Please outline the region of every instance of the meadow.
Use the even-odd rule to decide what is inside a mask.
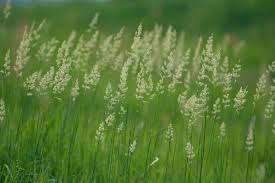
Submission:
[[[241,51],[237,44],[233,48],[215,39],[215,34],[211,34],[207,37],[189,38],[187,42],[184,32],[177,31],[171,26],[156,25],[151,29],[145,29],[142,23],[137,27],[133,36],[127,33],[127,27],[123,27],[118,31],[108,35],[102,34],[98,22],[100,18],[99,14],[95,14],[91,21],[82,32],[73,30],[63,40],[50,35],[47,20],[26,25],[14,49],[7,48],[0,56],[1,89],[0,94],[0,182],[136,182],[239,183],[275,183],[275,177],[275,66],[275,61],[258,68],[260,75],[252,84],[245,82],[241,57],[235,55]],[[8,21],[9,11],[7,11],[2,21]]]

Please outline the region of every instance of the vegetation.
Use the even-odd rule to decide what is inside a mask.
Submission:
[[[101,34],[98,24],[98,13],[83,32],[72,31],[66,39],[58,39],[49,35],[48,22],[44,21],[25,26],[23,33],[15,49],[7,49],[0,59],[1,81],[0,94],[1,98],[0,105],[0,182],[183,182],[237,182],[258,183],[275,181],[275,116],[274,112],[275,100],[275,61],[258,70],[262,73],[252,86],[244,82],[242,63],[235,55],[240,52],[239,47],[215,43],[213,34],[206,40],[199,38],[187,42],[184,33],[179,33],[171,26],[167,28],[157,25],[151,30],[144,30],[143,25],[139,25],[130,41],[125,37],[125,27],[110,35]],[[10,10],[8,8],[3,19],[8,19]]]

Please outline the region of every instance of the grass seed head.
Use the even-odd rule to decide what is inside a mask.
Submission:
[[[27,94],[28,96],[32,96],[34,91],[37,90],[37,84],[41,77],[41,72],[39,71],[38,73],[37,71],[35,72],[28,77],[26,79],[24,83],[23,82],[23,86],[27,89],[28,93]]]
[[[173,141],[174,137],[174,130],[171,122],[168,126],[166,133],[166,137],[165,137],[167,142],[169,142],[169,143]]]
[[[122,122],[118,125],[117,130],[117,131],[119,135],[122,131],[124,127],[124,123]]]
[[[102,141],[104,138],[105,127],[105,123],[102,122],[102,124],[101,122],[97,130],[96,131],[95,139],[98,141]]]
[[[7,77],[9,76],[11,71],[10,72],[11,67],[11,63],[10,48],[6,53],[4,60],[4,63],[3,68],[0,72],[5,76],[3,77]]]
[[[41,95],[45,95],[47,92],[47,90],[51,88],[53,84],[54,77],[55,71],[53,65],[41,78],[38,84],[37,88],[37,92]]]
[[[266,86],[267,82],[267,77],[266,72],[264,72],[259,79],[259,80],[256,87],[256,92],[253,97],[254,97],[254,99],[253,104],[255,105],[258,100],[265,95]]]
[[[243,89],[242,86],[236,95],[236,97],[234,99],[234,108],[236,111],[237,112],[241,111],[244,107],[244,105],[246,101],[247,89],[245,89],[247,88]]]
[[[136,150],[137,142],[135,139],[130,145],[129,147],[129,151],[128,154],[125,155],[131,156],[134,152]]]
[[[11,0],[6,0],[6,2],[3,10],[4,18],[6,19],[10,16],[12,7],[11,4]]]
[[[106,125],[106,126],[110,127],[113,126],[115,119],[115,113],[110,113],[112,114],[109,114],[106,118],[104,122]]]
[[[263,181],[265,177],[266,173],[266,167],[264,163],[261,163],[256,169],[256,174],[257,178],[259,181]]]
[[[66,88],[71,78],[70,71],[70,64],[66,63],[63,63],[58,69],[55,75],[53,82],[53,93],[56,94],[60,94],[65,91]]]
[[[248,131],[248,132],[245,143],[247,152],[251,152],[253,150],[254,142],[254,136],[253,125],[250,124]]]
[[[31,43],[31,37],[27,27],[25,27],[23,35],[23,37],[16,52],[17,53],[14,65],[14,70],[17,76],[20,77],[22,76],[22,72],[25,66],[29,60],[30,58],[29,51],[30,53]]]
[[[192,144],[190,143],[192,142],[187,142],[186,146],[185,147],[186,154],[188,162],[191,163],[192,161],[195,157],[195,155]]]
[[[4,119],[6,114],[5,108],[5,104],[3,99],[1,99],[0,102],[0,122],[3,122]]]
[[[220,97],[219,99],[218,97],[213,105],[213,109],[212,113],[214,118],[217,119],[221,118],[220,117],[219,115],[221,111]]]
[[[275,102],[275,95],[274,95],[270,97],[268,101],[264,111],[264,116],[266,120],[267,118],[267,120],[272,118],[274,112]]]
[[[79,95],[79,88],[80,90],[79,85],[78,78],[75,82],[75,83],[72,89],[71,90],[71,95],[73,99],[74,102],[75,100]]]
[[[225,137],[226,133],[226,125],[223,121],[220,126],[220,137],[219,135],[220,139],[223,139]]]

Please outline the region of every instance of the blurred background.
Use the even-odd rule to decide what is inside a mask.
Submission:
[[[100,30],[107,35],[117,32],[124,25],[127,31],[132,32],[137,28],[138,24],[142,22],[145,28],[151,29],[157,23],[167,27],[171,25],[179,32],[184,31],[186,39],[192,38],[197,38],[201,36],[205,39],[213,33],[216,42],[221,42],[226,41],[234,48],[243,46],[239,56],[247,69],[251,70],[256,69],[261,65],[271,63],[275,58],[275,0],[11,0],[12,10],[9,19],[0,25],[0,42],[6,45],[11,46],[17,32],[21,32],[25,24],[30,24],[34,21],[38,22],[46,18],[50,25],[50,33],[61,39],[67,37],[72,29],[79,31],[84,30],[96,12],[100,13],[99,24]],[[6,0],[0,0],[1,9],[3,9]],[[2,44],[0,49],[2,51]]]

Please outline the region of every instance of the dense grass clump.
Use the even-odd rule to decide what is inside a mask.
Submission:
[[[5,55],[1,55],[0,62],[1,71],[0,104],[0,182],[182,182],[218,183],[223,182],[241,183],[246,182],[275,182],[275,117],[274,113],[275,99],[275,62],[261,70],[260,80],[248,85],[242,76],[241,62],[231,54],[231,50],[221,50],[222,46],[214,43],[213,35],[206,40],[200,39],[186,44],[183,34],[179,34],[171,27],[165,29],[157,24],[153,30],[143,30],[142,25],[138,27],[131,41],[125,39],[125,28],[110,36],[102,35],[97,25],[97,14],[84,32],[72,31],[66,40],[60,40],[47,36],[46,21],[26,26],[16,49],[7,49]]]

